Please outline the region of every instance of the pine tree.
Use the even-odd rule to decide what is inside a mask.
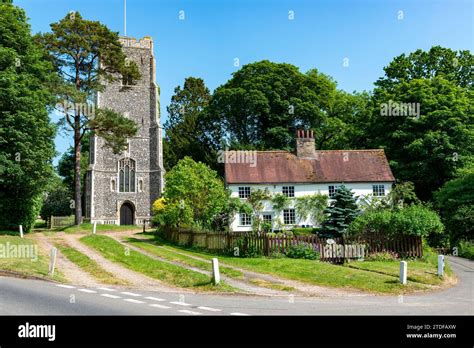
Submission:
[[[341,237],[345,232],[350,223],[356,218],[359,213],[359,209],[358,207],[352,191],[343,185],[337,189],[334,198],[334,200],[324,213],[329,217],[323,222],[321,232],[318,234],[323,237],[330,238]]]
[[[81,176],[81,145],[83,137],[91,132],[103,138],[114,153],[118,153],[125,148],[127,138],[134,136],[138,132],[138,127],[135,122],[112,110],[95,108],[90,107],[94,100],[97,92],[104,90],[106,82],[117,81],[121,78],[128,81],[136,81],[141,78],[138,66],[134,62],[127,60],[117,33],[111,31],[104,25],[96,21],[85,20],[78,12],[72,12],[58,22],[51,24],[52,32],[39,35],[36,40],[47,50],[61,81],[53,90],[61,102],[56,105],[64,117],[60,120],[59,125],[72,132],[74,139],[74,185],[75,225],[82,223]]]

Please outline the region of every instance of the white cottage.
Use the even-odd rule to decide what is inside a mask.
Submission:
[[[252,161],[225,161],[225,179],[226,185],[231,191],[233,197],[238,197],[244,200],[249,197],[251,190],[266,189],[272,194],[281,193],[289,197],[298,197],[318,193],[328,195],[330,199],[334,194],[338,186],[343,184],[354,192],[356,196],[371,195],[375,197],[383,197],[389,193],[395,180],[383,149],[365,150],[316,150],[314,137],[312,131],[298,131],[296,141],[296,155],[286,151],[257,151],[252,157]],[[287,227],[311,226],[311,222],[298,220],[293,203],[277,217],[271,203],[267,201],[260,218],[264,221],[274,224],[277,219],[284,223]],[[245,214],[236,214],[231,225],[231,231],[252,231],[252,217]]]

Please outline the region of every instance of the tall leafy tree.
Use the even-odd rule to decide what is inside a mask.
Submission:
[[[79,224],[82,220],[81,195],[81,140],[89,130],[104,138],[107,143],[116,154],[125,148],[126,138],[135,135],[137,131],[137,126],[133,121],[109,109],[91,109],[96,93],[105,88],[105,83],[121,78],[132,81],[140,78],[138,67],[134,63],[127,61],[118,38],[118,34],[109,30],[106,26],[96,21],[85,20],[78,12],[72,12],[58,22],[51,24],[51,32],[38,36],[38,40],[48,52],[62,83],[56,86],[55,91],[60,101],[59,106],[64,115],[60,125],[72,131],[74,138],[74,177],[75,223]]]
[[[174,91],[170,104],[167,108],[168,114],[168,120],[165,122],[164,127],[166,134],[164,140],[163,150],[165,169],[170,170],[178,161],[186,156],[192,157],[195,161],[212,162],[216,162],[216,156],[211,161],[212,150],[204,141],[202,134],[201,127],[205,126],[202,122],[205,110],[211,97],[210,92],[201,78],[189,77],[185,79],[183,87],[177,86]]]
[[[246,65],[236,72],[228,82],[217,88],[213,95],[207,114],[208,118],[207,132],[215,146],[232,145],[236,148],[273,149],[283,149],[290,150],[294,149],[294,135],[296,130],[303,127],[310,128],[325,127],[325,111],[334,97],[336,84],[330,78],[316,70],[312,70],[305,74],[300,72],[294,65],[273,63],[266,60]]]
[[[25,12],[12,4],[12,0],[0,0],[0,229],[18,229],[18,225],[22,225],[26,230],[30,230],[38,214],[42,198],[42,192],[52,175],[52,158],[54,154],[54,143],[55,127],[50,122],[48,115],[48,106],[54,105],[54,99],[47,87],[53,82],[55,77],[53,66],[44,58],[45,54],[33,41]]]
[[[193,224],[201,227],[210,228],[212,225],[216,216],[226,209],[229,202],[229,193],[225,189],[223,181],[218,177],[217,172],[211,169],[203,163],[196,162],[188,156],[177,163],[166,175],[166,189],[164,193],[165,201],[165,208],[163,212],[165,222],[169,223],[173,221],[179,226],[180,219],[186,217],[185,221],[187,225]]]
[[[458,177],[445,183],[435,194],[436,202],[441,216],[449,235],[449,240],[453,246],[462,240],[472,240],[474,237],[474,166],[469,169],[459,173]]]
[[[360,212],[352,191],[343,185],[337,189],[333,198],[334,200],[325,211],[327,218],[323,223],[319,235],[326,237],[339,237],[343,235],[352,221],[358,216]]]
[[[373,101],[373,112],[367,132],[369,138],[368,145],[372,147],[380,147],[384,148],[396,177],[401,180],[413,182],[420,198],[424,200],[431,199],[432,193],[453,177],[456,171],[472,161],[474,146],[474,94],[472,69],[474,58],[468,51],[456,51],[434,46],[429,52],[417,51],[407,56],[403,55],[395,58],[385,69],[385,75],[376,82]],[[381,112],[381,106],[391,102],[411,104],[419,108],[419,114],[392,116],[384,116]]]

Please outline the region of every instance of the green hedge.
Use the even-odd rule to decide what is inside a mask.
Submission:
[[[458,249],[458,256],[474,260],[474,244],[473,242],[469,242],[465,241],[464,242],[460,242]]]
[[[389,210],[368,211],[355,219],[348,228],[348,234],[353,235],[372,233],[381,233],[389,235],[412,235],[424,237],[434,234],[439,234],[444,231],[444,227],[437,213],[421,205],[412,205],[404,208]]]

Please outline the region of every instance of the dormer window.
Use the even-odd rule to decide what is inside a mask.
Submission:
[[[250,197],[251,190],[250,187],[240,187],[238,188],[239,198],[243,199],[246,199]]]
[[[294,186],[283,186],[282,189],[282,193],[287,197],[294,197]]]
[[[135,192],[135,161],[129,158],[123,158],[119,163],[119,192]]]
[[[372,186],[373,188],[373,196],[376,197],[381,197],[385,196],[385,186],[383,185],[377,184]]]

